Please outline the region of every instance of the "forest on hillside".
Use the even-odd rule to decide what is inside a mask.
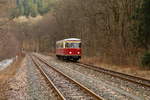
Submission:
[[[149,30],[148,32],[150,26],[149,22],[150,14],[149,12],[150,6],[147,6],[150,4],[150,0],[64,0],[60,2],[59,2],[55,11],[55,16],[60,28],[59,28],[64,37],[77,37],[81,38],[83,42],[84,54],[84,55],[101,57],[99,58],[103,61],[108,61],[111,63],[124,64],[135,63],[139,62],[139,58],[140,59],[143,52],[148,51],[150,47],[150,35]]]
[[[97,59],[102,62],[117,64],[122,65],[137,65],[141,64],[141,58],[144,54],[148,54],[150,47],[150,22],[150,0],[16,0],[16,6],[13,11],[13,18],[21,16],[31,17],[29,16],[35,17],[39,15],[43,16],[43,19],[34,24],[28,22],[20,23],[13,21],[8,25],[10,26],[9,31],[15,34],[15,38],[19,41],[19,46],[29,51],[46,52],[55,52],[55,42],[61,39],[73,37],[80,38],[82,39],[83,57],[92,57]]]
[[[53,6],[54,0],[16,0],[16,7],[13,11],[12,13],[12,17],[24,16],[29,17],[29,16],[36,17],[38,15],[42,15],[46,13],[50,10],[52,10]]]

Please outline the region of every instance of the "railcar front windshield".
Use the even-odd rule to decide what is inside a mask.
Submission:
[[[65,48],[81,48],[81,43],[66,43],[65,46]]]

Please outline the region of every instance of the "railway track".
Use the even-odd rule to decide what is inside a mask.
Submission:
[[[75,63],[75,64],[86,68],[91,69],[95,71],[97,71],[105,74],[110,75],[114,77],[121,78],[119,79],[125,80],[131,82],[135,84],[141,85],[141,86],[150,88],[150,80],[139,77],[134,76],[122,73],[111,70],[106,69],[92,65],[81,63]]]
[[[47,62],[40,58],[35,56],[34,54],[34,58],[32,55],[32,59],[34,63],[42,73],[43,76],[47,79],[57,92],[57,93],[61,99],[62,100],[103,100],[105,99],[101,97],[90,90],[86,87],[74,80],[70,77],[66,75],[62,72],[61,72],[48,64]]]
[[[57,88],[53,83],[46,73],[44,71],[40,66],[39,63],[36,62],[32,56],[30,56],[33,62],[38,69],[48,82],[53,88],[55,93],[53,93],[57,96],[58,100],[60,99],[61,100],[65,100],[65,99],[58,89]]]

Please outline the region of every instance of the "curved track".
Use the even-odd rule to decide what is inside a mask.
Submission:
[[[62,100],[103,100],[105,99],[101,97],[90,90],[86,87],[74,80],[70,77],[59,71],[53,67],[48,64],[47,62],[40,58],[34,55],[34,58],[32,55],[32,59],[34,63],[39,69],[42,73],[45,78],[47,78],[48,81],[49,79],[49,81],[53,86],[57,92],[57,93]]]
[[[139,77],[134,76],[122,73],[110,70],[99,67],[96,66],[83,63],[74,63],[77,65],[88,68],[88,69],[92,69],[92,70],[104,73],[110,75],[114,77],[120,78],[120,79],[128,81],[136,84],[141,85],[141,86],[150,88],[150,80]]]

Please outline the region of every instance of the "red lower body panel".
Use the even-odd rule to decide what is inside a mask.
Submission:
[[[63,48],[61,49],[56,49],[56,55],[67,56],[81,56],[81,49],[79,48]]]

